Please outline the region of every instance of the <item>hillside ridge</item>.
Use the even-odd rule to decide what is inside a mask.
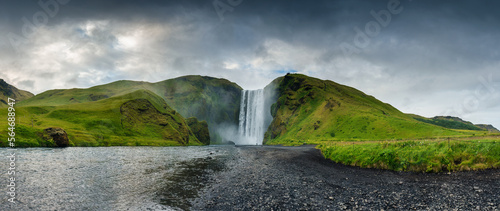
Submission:
[[[15,102],[20,102],[24,100],[28,99],[34,96],[36,96],[30,92],[16,88],[16,87],[9,84],[4,80],[0,78],[0,107],[4,107],[7,105],[8,99],[9,97],[17,101]]]

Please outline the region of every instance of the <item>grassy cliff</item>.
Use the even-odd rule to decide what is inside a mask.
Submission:
[[[61,127],[67,131],[72,146],[136,146],[140,145],[161,146],[202,145],[180,114],[168,106],[162,98],[150,91],[139,89],[122,95],[116,94],[111,97],[98,99],[81,98],[85,90],[78,90],[76,94],[72,95],[66,91],[51,91],[38,96],[39,102],[32,100],[16,105],[16,144],[21,147],[44,146],[51,146],[40,137],[40,132],[46,127]],[[79,98],[82,102],[61,103],[66,98],[74,99]],[[0,145],[6,146],[5,130],[1,135]],[[6,116],[6,110],[0,110],[0,116]],[[50,93],[55,95],[57,97],[50,97]],[[6,125],[6,120],[0,120]]]
[[[195,117],[201,120],[207,121],[212,142],[219,142],[230,141],[230,137],[226,137],[219,128],[236,129],[238,124],[240,100],[242,88],[236,84],[225,79],[199,76],[185,76],[156,83],[154,85],[153,91],[164,98],[166,102],[185,117]]]
[[[323,141],[348,140],[376,140],[399,139],[410,139],[438,137],[458,137],[486,133],[486,131],[455,130],[416,120],[412,116],[405,114],[388,104],[382,102],[356,89],[327,80],[322,80],[299,74],[289,74],[277,79],[273,82],[278,93],[278,99],[271,109],[273,120],[264,139],[265,144],[280,144],[293,145],[305,143],[319,143]]]

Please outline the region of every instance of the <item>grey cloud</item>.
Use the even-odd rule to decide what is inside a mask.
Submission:
[[[432,115],[460,102],[464,92],[473,92],[478,84],[478,76],[498,72],[500,57],[499,50],[500,24],[499,2],[495,1],[416,1],[401,0],[402,13],[391,16],[391,23],[386,27],[382,27],[378,35],[370,38],[370,44],[346,59],[340,47],[341,42],[352,43],[356,33],[354,26],[364,30],[365,24],[374,20],[369,11],[386,10],[389,0],[367,1],[298,1],[279,1],[246,0],[224,15],[224,21],[220,20],[211,0],[189,1],[134,1],[130,0],[88,1],[72,0],[66,5],[61,5],[57,14],[23,46],[19,54],[13,53],[6,35],[10,32],[21,34],[24,16],[29,19],[41,9],[35,1],[10,1],[0,6],[0,57],[0,67],[9,71],[0,75],[19,87],[38,93],[55,88],[87,87],[122,79],[157,81],[188,74],[199,74],[228,78],[246,88],[262,88],[283,70],[294,70],[324,79],[328,79],[358,88],[409,112],[420,112],[424,115]],[[489,106],[494,100],[484,100],[485,109],[495,112],[499,108]],[[103,22],[102,26],[86,28],[86,24],[98,23]],[[26,77],[34,74],[39,77],[28,83]],[[438,101],[444,105],[432,105]],[[500,127],[500,122],[494,123]]]
[[[27,87],[33,89],[34,87],[34,85],[35,81],[33,80],[24,80],[17,83],[24,87]]]

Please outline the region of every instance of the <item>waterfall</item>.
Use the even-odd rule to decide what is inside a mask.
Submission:
[[[261,90],[243,90],[242,93],[240,108],[238,133],[239,137],[236,143],[240,145],[262,145],[263,138],[267,128],[270,122],[270,113],[266,107],[266,102],[264,90],[260,89]]]

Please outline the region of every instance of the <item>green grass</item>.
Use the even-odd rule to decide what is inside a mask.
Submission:
[[[388,142],[329,142],[318,146],[325,157],[339,163],[366,168],[373,168],[386,169],[398,171],[433,172],[475,170],[480,170],[500,167],[500,139],[496,138],[494,139],[468,140],[431,140]]]
[[[174,146],[187,145],[179,141],[183,137],[189,141],[188,145],[203,145],[197,139],[187,125],[183,117],[167,105],[163,99],[152,92],[147,90],[137,90],[129,93],[97,100],[78,103],[59,103],[62,99],[55,97],[53,102],[44,102],[50,106],[41,104],[33,107],[31,102],[16,104],[16,144],[20,147],[35,147],[54,146],[43,141],[38,134],[48,127],[60,127],[66,130],[71,141],[70,146]],[[152,107],[147,111],[147,115],[137,115],[131,117],[131,123],[128,128],[123,127],[123,115],[120,109],[123,104],[138,99],[144,99],[143,103],[149,103]],[[7,128],[0,130],[0,146],[7,147]],[[0,116],[7,116],[7,109],[0,109]],[[7,119],[0,119],[0,124],[7,125]],[[157,124],[160,120],[165,126]]]
[[[42,139],[40,134],[43,133],[41,129],[34,128],[23,125],[17,125],[15,131],[16,134],[15,139],[16,147],[56,147],[56,145],[53,140],[46,140]],[[6,133],[2,132],[1,134],[0,132],[0,146],[5,147],[6,147],[8,143],[7,140],[8,137]],[[72,142],[70,142],[70,146],[74,146]]]

